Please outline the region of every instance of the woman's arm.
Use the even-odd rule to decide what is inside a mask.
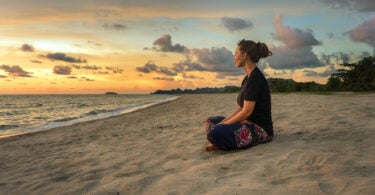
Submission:
[[[240,107],[238,110],[237,109],[233,116],[229,117],[222,122],[222,124],[232,124],[237,122],[241,122],[247,119],[252,113],[254,109],[256,101],[246,101],[245,99],[242,110]]]
[[[239,106],[238,107],[234,112],[234,113],[227,117],[221,122],[222,124],[226,121],[230,119],[234,116],[243,109]]]

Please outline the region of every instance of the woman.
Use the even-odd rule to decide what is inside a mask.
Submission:
[[[234,57],[234,62],[237,68],[242,67],[246,73],[246,75],[241,84],[241,90],[237,98],[238,107],[233,114],[226,118],[221,116],[211,117],[206,120],[206,127],[207,139],[211,144],[205,147],[205,151],[209,151],[217,149],[227,150],[236,149],[242,149],[272,140],[273,134],[273,124],[271,114],[271,100],[269,87],[267,81],[261,71],[258,69],[257,64],[261,58],[266,58],[272,54],[264,43],[256,43],[250,40],[242,40],[238,42]]]

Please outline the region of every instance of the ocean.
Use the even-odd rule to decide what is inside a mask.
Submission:
[[[56,127],[64,126],[86,121],[105,118],[131,112],[178,98],[177,96],[163,95],[0,95],[0,138],[50,129]]]

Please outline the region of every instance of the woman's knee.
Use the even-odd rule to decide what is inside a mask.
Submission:
[[[209,137],[213,138],[214,139],[219,139],[225,136],[224,132],[225,130],[226,129],[222,127],[224,126],[220,124],[219,125],[215,125],[212,127],[210,132],[209,133]]]
[[[221,116],[216,116],[212,117],[209,117],[206,121],[213,124],[217,124],[221,122],[221,121],[225,119],[225,117]]]

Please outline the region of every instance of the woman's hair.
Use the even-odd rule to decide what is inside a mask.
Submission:
[[[258,63],[261,58],[265,58],[272,55],[272,52],[270,51],[265,43],[259,43],[261,42],[255,43],[255,42],[251,40],[247,40],[243,39],[238,42],[238,44],[240,51],[245,52],[249,57],[252,62],[257,63]]]

